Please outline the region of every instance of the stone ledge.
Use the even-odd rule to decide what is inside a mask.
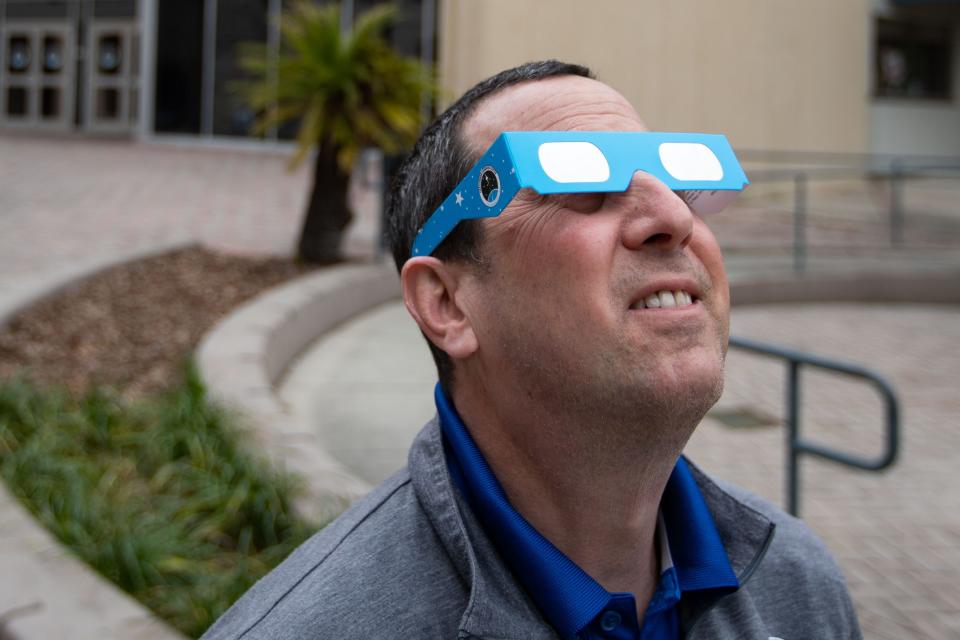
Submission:
[[[15,640],[62,638],[121,640],[131,638],[150,640],[177,640],[184,637],[158,619],[137,601],[95,572],[85,563],[71,554],[43,527],[31,515],[0,482],[0,565],[4,575],[3,584],[0,588],[0,638]]]
[[[0,480],[0,570],[4,577],[0,581],[0,637],[4,640],[44,640],[52,638],[75,638],[79,640],[124,640],[130,638],[142,638],[146,640],[181,640],[184,636],[158,619],[144,606],[103,577],[59,544],[51,533],[30,515]],[[0,326],[5,325],[19,310],[78,284],[99,272],[128,261],[142,259],[189,245],[185,243],[175,243],[149,249],[95,259],[0,285]]]
[[[262,294],[233,313],[207,333],[197,351],[196,360],[201,376],[213,398],[238,413],[250,431],[254,447],[274,465],[300,476],[305,482],[304,491],[295,506],[302,515],[319,524],[336,516],[352,501],[368,492],[372,487],[354,475],[328,453],[313,427],[299,421],[277,397],[273,386],[298,354],[323,334],[360,313],[399,295],[398,279],[394,269],[386,264],[337,266],[304,276]]]

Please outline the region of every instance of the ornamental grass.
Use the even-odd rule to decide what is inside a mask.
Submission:
[[[243,593],[307,537],[315,528],[297,517],[290,506],[298,485],[293,477],[276,471],[241,449],[239,431],[230,415],[210,402],[195,369],[190,366],[182,383],[154,399],[128,400],[102,387],[80,397],[40,388],[22,378],[0,383],[0,474],[12,493],[71,551],[183,633],[196,638]]]

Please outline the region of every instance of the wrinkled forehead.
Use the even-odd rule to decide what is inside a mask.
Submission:
[[[524,82],[505,88],[482,100],[464,123],[462,130],[463,140],[475,157],[479,157],[503,131],[533,131],[546,130],[569,131],[648,131],[647,127],[630,103],[614,89],[598,81],[578,76],[558,76],[541,80]]]

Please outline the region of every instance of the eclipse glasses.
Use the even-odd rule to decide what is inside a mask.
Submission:
[[[635,173],[642,171],[657,178],[673,191],[684,191],[684,201],[698,214],[719,212],[737,196],[749,183],[726,137],[719,134],[645,132],[576,132],[538,131],[534,132],[504,132],[499,136],[465,177],[433,213],[418,233],[412,248],[412,256],[429,256],[461,220],[499,216],[521,188],[530,188],[542,195],[567,193],[622,192],[627,190]]]

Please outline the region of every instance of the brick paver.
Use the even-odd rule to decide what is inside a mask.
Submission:
[[[67,138],[28,138],[0,136],[0,217],[4,227],[0,239],[0,271],[5,276],[34,272],[95,256],[122,251],[147,249],[175,242],[199,241],[224,250],[287,254],[292,250],[306,193],[308,173],[304,167],[293,173],[285,170],[285,155],[267,152],[206,149]]]
[[[960,340],[960,308],[954,306],[817,304],[813,305],[771,305],[734,309],[731,328],[735,334],[786,345],[870,367],[889,379],[898,391],[902,407],[902,442],[899,460],[893,468],[880,474],[860,472],[816,459],[801,462],[801,515],[829,546],[844,570],[867,638],[897,640],[905,638],[950,639],[960,637],[960,482],[957,478],[957,463],[960,458],[960,398],[956,391],[960,378],[960,361],[953,346]],[[733,350],[728,357],[726,390],[717,410],[751,409],[777,418],[777,426],[733,429],[708,418],[696,432],[687,450],[695,461],[717,474],[783,505],[783,428],[784,365],[762,357]],[[877,455],[882,448],[882,409],[878,394],[870,387],[833,374],[802,373],[804,436],[861,455]]]

